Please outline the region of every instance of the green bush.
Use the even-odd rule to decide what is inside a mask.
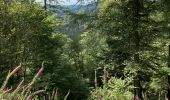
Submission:
[[[103,81],[104,85],[102,87],[98,87],[94,89],[91,93],[91,95],[90,100],[92,99],[93,100],[131,100],[133,95],[131,91],[133,88],[132,84],[131,86],[132,79],[119,79],[115,77],[110,78],[107,83],[105,80]]]

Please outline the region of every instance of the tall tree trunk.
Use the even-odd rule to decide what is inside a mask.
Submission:
[[[168,91],[167,96],[168,100],[170,100],[170,75],[168,75]],[[168,49],[169,54],[168,57],[169,55],[168,60],[168,66],[170,69],[170,44],[168,47],[169,51]]]
[[[167,24],[164,25],[167,25],[164,27],[167,27],[168,33],[169,34],[168,39],[170,39],[170,26],[168,24],[170,24],[169,16],[170,12],[170,1],[169,0],[165,0],[162,2],[164,6],[164,11],[166,19]],[[168,82],[167,95],[167,99],[170,100],[170,75],[168,75]],[[170,69],[170,43],[168,46],[168,59],[167,64],[168,62],[168,66]]]
[[[47,10],[47,0],[44,0],[44,9]]]
[[[140,16],[139,14],[143,5],[143,0],[133,0],[132,8],[133,12],[133,17],[132,15],[133,19],[132,21],[133,23],[133,31],[134,35],[133,33],[134,38],[132,39],[134,39],[135,47],[136,51],[134,55],[134,59],[135,63],[138,63],[136,64],[140,65],[140,59],[139,55],[140,47],[140,40],[139,25]],[[135,86],[134,91],[134,100],[143,100],[142,93],[142,88],[141,84],[140,71],[137,71],[137,74],[135,78],[134,79],[134,88]]]
[[[168,91],[167,96],[168,100],[170,100],[170,75],[168,75],[168,90],[167,88]],[[170,44],[168,47],[168,66],[170,69]],[[170,37],[170,28],[169,30],[169,39]]]

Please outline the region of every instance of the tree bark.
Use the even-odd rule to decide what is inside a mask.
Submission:
[[[47,0],[44,0],[44,9],[47,10]]]
[[[140,48],[140,40],[139,25],[140,16],[139,14],[142,9],[143,4],[143,0],[133,0],[132,8],[133,12],[132,10],[133,16],[132,15],[133,19],[132,17],[133,27],[133,33],[134,33],[132,37],[134,36],[133,40],[134,38],[135,47],[135,51],[136,51],[134,55],[134,59],[135,63],[138,63],[136,64],[140,65],[140,58],[139,54]],[[140,73],[138,72],[140,72],[138,69],[136,77],[134,79],[134,88],[135,86],[134,91],[134,100],[143,100],[142,91],[143,90],[141,84]]]
[[[162,3],[166,4],[164,5],[165,7],[165,11],[164,11],[166,19],[167,24],[166,25],[165,27],[167,27],[168,33],[169,37],[168,35],[168,39],[170,39],[170,26],[168,26],[169,22],[169,15],[170,9],[169,4],[170,4],[169,0],[166,0]],[[170,100],[170,75],[168,75],[168,81],[167,94],[167,99]],[[170,43],[168,46],[168,58],[167,65],[168,63],[168,68],[170,68]]]
[[[167,99],[170,100],[170,75],[168,75],[168,89],[167,89],[168,91],[167,95]],[[168,47],[168,66],[170,69],[170,44]],[[169,30],[169,39],[170,37],[170,28]]]

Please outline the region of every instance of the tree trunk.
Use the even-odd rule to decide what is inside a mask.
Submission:
[[[168,91],[167,96],[168,100],[170,100],[170,75],[168,75],[168,90],[167,88]],[[170,69],[170,44],[168,47],[168,66]],[[170,36],[170,29],[169,31],[169,38]]]
[[[44,0],[44,8],[46,11],[47,7],[47,0]]]
[[[133,26],[133,33],[134,33],[132,37],[134,36],[133,40],[134,38],[135,48],[136,51],[134,55],[134,59],[135,63],[138,63],[136,64],[140,65],[140,59],[139,55],[140,47],[140,38],[139,27],[139,23],[140,17],[139,13],[141,10],[143,5],[141,4],[143,4],[143,0],[133,0],[133,5],[132,3],[133,7],[132,5],[133,9],[132,7],[133,17],[132,15],[133,19],[132,18]],[[135,86],[134,91],[134,100],[143,100],[142,93],[142,87],[140,82],[141,80],[139,71],[137,71],[137,74],[135,78],[134,79],[134,88]]]
[[[169,4],[170,4],[169,0],[168,0],[163,3],[167,4],[163,6],[167,7],[166,8],[164,13],[165,13],[167,25],[166,23],[167,26],[164,27],[167,27],[169,36],[168,35],[168,39],[170,39],[170,27],[168,26],[169,22],[169,13],[170,9]],[[168,82],[167,95],[167,99],[170,100],[170,75],[168,75]],[[168,46],[168,68],[170,68],[170,43]]]

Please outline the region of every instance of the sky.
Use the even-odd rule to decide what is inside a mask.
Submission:
[[[63,5],[73,5],[77,3],[77,0],[62,0],[64,1],[60,3]]]
[[[75,5],[77,2],[77,0],[58,0],[62,2],[59,3],[62,5]],[[43,2],[45,0],[36,0],[36,2]],[[88,2],[86,1],[91,1],[89,0],[85,0],[86,4]]]

